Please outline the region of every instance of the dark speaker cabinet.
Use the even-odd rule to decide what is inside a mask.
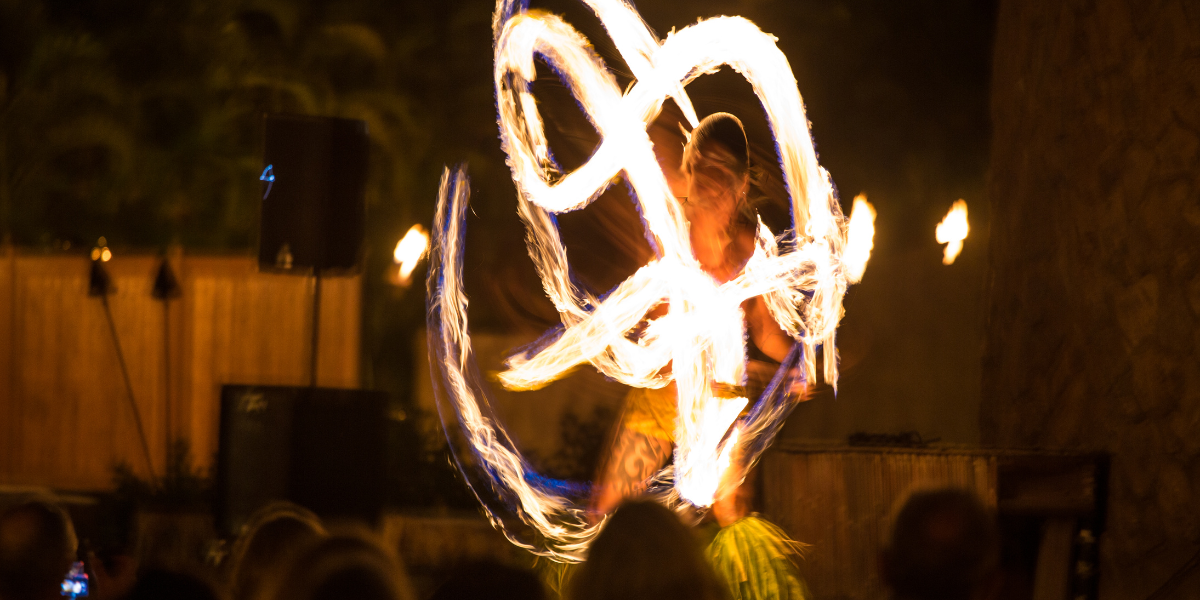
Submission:
[[[274,500],[288,500],[308,508],[323,518],[339,520],[352,519],[374,524],[381,514],[386,494],[384,474],[386,462],[387,396],[381,392],[327,388],[227,385],[222,388],[217,477],[217,524],[223,535],[235,535],[257,509]]]
[[[366,123],[358,120],[294,115],[267,115],[265,119],[264,167],[261,177],[263,193],[260,216],[259,263],[261,268],[276,271],[315,270],[350,271],[357,269],[361,261],[365,210],[365,191],[369,148]]]

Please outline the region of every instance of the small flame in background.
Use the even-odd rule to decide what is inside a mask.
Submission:
[[[848,283],[858,283],[863,277],[873,246],[873,239],[875,231],[874,224],[876,212],[873,206],[867,200],[865,193],[855,197],[847,231],[847,241],[843,259],[847,272],[846,278]]]
[[[105,237],[99,237],[97,244],[91,251],[90,256],[93,261],[109,262],[112,257],[112,253],[107,245],[107,241]],[[67,246],[69,249],[69,242]]]
[[[952,264],[963,248],[963,240],[967,237],[969,230],[967,205],[964,200],[960,199],[952,205],[950,210],[941,222],[936,227],[935,236],[938,244],[947,244],[944,250],[943,264],[948,265]]]
[[[394,260],[398,267],[398,277],[401,285],[408,285],[411,275],[422,258],[426,255],[429,245],[429,235],[422,226],[418,224],[411,227],[397,244],[394,251]]]
[[[871,246],[873,211],[856,208],[864,217],[847,227],[828,173],[819,165],[793,71],[772,37],[741,17],[719,17],[700,21],[659,40],[625,0],[582,0],[599,18],[637,82],[624,90],[587,39],[557,15],[526,9],[523,0],[499,0],[493,18],[496,94],[502,143],[518,192],[518,212],[527,227],[527,250],[563,323],[534,345],[511,357],[497,378],[507,389],[524,390],[541,388],[586,362],[608,377],[633,387],[659,388],[676,383],[678,411],[674,462],[652,478],[648,492],[668,506],[684,511],[710,506],[720,486],[736,486],[778,432],[793,405],[787,392],[796,381],[815,381],[817,349],[824,353],[824,380],[835,388],[838,377],[835,342],[844,296],[852,270],[860,278]],[[428,285],[429,353],[439,411],[451,410],[478,468],[463,471],[491,520],[513,543],[554,560],[579,562],[602,523],[591,522],[578,498],[534,472],[496,418],[471,348],[462,270],[469,183],[463,168],[443,173],[435,219]],[[722,284],[703,271],[691,252],[687,220],[660,167],[646,130],[670,96],[694,128],[699,121],[684,89],[692,80],[728,65],[747,79],[764,107],[781,160],[783,178],[791,200],[795,234],[778,237],[759,221],[753,254],[738,277]],[[620,173],[632,188],[656,257],[602,298],[577,287],[553,216],[585,207],[602,193]],[[570,90],[604,140],[583,166],[564,174],[555,166],[532,90],[537,57],[547,63]],[[766,391],[745,416],[739,415],[751,400],[736,393],[745,380],[745,327],[740,304],[752,297],[762,297],[776,323],[797,342]],[[670,312],[650,322],[640,340],[626,338],[654,306],[669,302]],[[865,249],[855,266],[846,264],[848,230]],[[535,535],[505,524],[518,517]]]

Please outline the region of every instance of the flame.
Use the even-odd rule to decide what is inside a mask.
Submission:
[[[864,193],[855,197],[847,232],[847,243],[842,259],[846,266],[848,283],[857,283],[861,280],[864,273],[873,248],[874,226],[876,212]]]
[[[422,226],[418,224],[411,227],[396,245],[394,252],[394,260],[398,267],[398,274],[400,282],[407,284],[412,273],[429,248],[429,236]]]
[[[948,265],[952,264],[962,249],[964,239],[968,236],[969,228],[967,213],[967,205],[964,200],[960,199],[952,205],[950,210],[936,228],[935,235],[938,244],[947,244],[944,250],[943,264]]]
[[[792,405],[786,396],[794,378],[814,379],[818,346],[825,354],[823,378],[837,389],[835,338],[850,269],[845,262],[847,227],[828,174],[818,163],[795,78],[775,39],[741,17],[717,17],[671,32],[661,43],[625,0],[582,0],[596,13],[638,81],[625,92],[584,37],[558,16],[524,9],[520,0],[500,0],[494,18],[496,91],[501,138],[518,192],[518,213],[527,226],[527,250],[563,323],[532,348],[511,357],[497,379],[508,389],[527,390],[545,386],[584,362],[625,385],[656,389],[675,382],[678,410],[674,462],[652,478],[650,491],[670,507],[709,507],[722,484],[735,454],[748,469],[779,430]],[[753,254],[739,275],[722,284],[702,270],[691,251],[687,220],[658,163],[646,130],[668,97],[675,99],[691,123],[698,122],[684,89],[695,77],[730,66],[747,78],[764,107],[779,152],[784,179],[792,201],[795,235],[778,237],[759,221]],[[428,283],[429,343],[439,410],[452,410],[493,494],[482,494],[478,482],[471,485],[495,525],[516,544],[557,560],[579,561],[600,525],[589,523],[581,506],[532,472],[491,412],[471,349],[461,271],[468,186],[465,170],[445,171],[440,188]],[[553,215],[583,208],[602,193],[618,173],[631,185],[657,256],[601,299],[575,286]],[[547,62],[571,91],[604,140],[589,160],[576,170],[563,174],[553,161],[532,89],[535,57]],[[739,416],[750,400],[737,392],[745,382],[746,331],[741,303],[762,296],[775,322],[798,342],[763,395],[743,418]],[[671,311],[650,323],[637,341],[626,338],[653,307],[667,301]],[[514,513],[537,534],[532,540],[505,524],[502,513]]]

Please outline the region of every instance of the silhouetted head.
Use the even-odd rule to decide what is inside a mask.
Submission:
[[[494,600],[545,600],[546,594],[540,579],[531,571],[505,565],[492,561],[482,561],[463,564],[452,570],[447,579],[431,596],[429,600],[475,600],[483,598]]]
[[[276,502],[259,509],[248,521],[231,552],[228,585],[232,597],[236,600],[247,600],[254,598],[262,581],[272,570],[285,563],[297,552],[313,544],[327,535],[319,520],[311,511],[289,502]]]
[[[136,583],[125,600],[223,600],[220,591],[207,578],[185,571],[154,567],[140,573]]]
[[[890,541],[881,558],[882,575],[896,598],[907,600],[973,600],[985,598],[994,593],[999,566],[999,535],[994,517],[972,492],[956,488],[916,493],[910,497],[897,515]]]
[[[58,597],[61,589],[61,584],[75,559],[77,551],[77,540],[71,520],[65,511],[51,502],[36,500],[22,503],[12,507],[0,514],[0,600],[35,600]]]
[[[725,592],[703,555],[701,546],[693,531],[668,509],[652,501],[634,500],[625,503],[616,510],[589,549],[587,560],[569,582],[567,597],[571,600],[686,600],[715,600],[725,598]]]
[[[346,598],[361,600],[413,600],[414,594],[408,578],[397,557],[383,546],[367,532],[333,535],[318,542],[299,553],[289,563],[279,565],[264,583],[257,596],[260,600],[340,600]]]

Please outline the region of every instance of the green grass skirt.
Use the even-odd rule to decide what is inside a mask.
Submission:
[[[789,538],[780,528],[757,516],[749,516],[719,530],[708,547],[708,559],[716,572],[727,584],[732,600],[806,600],[812,597],[795,564],[804,545]]]
[[[702,537],[712,536],[707,548],[706,556],[717,575],[726,583],[731,600],[810,600],[812,596],[796,567],[796,561],[800,556],[805,545],[790,539],[781,529],[756,515],[751,515],[713,533],[702,525],[700,532]],[[534,567],[550,592],[550,598],[564,598],[567,581],[579,565],[536,559]],[[711,522],[710,527],[716,530],[716,524]]]

